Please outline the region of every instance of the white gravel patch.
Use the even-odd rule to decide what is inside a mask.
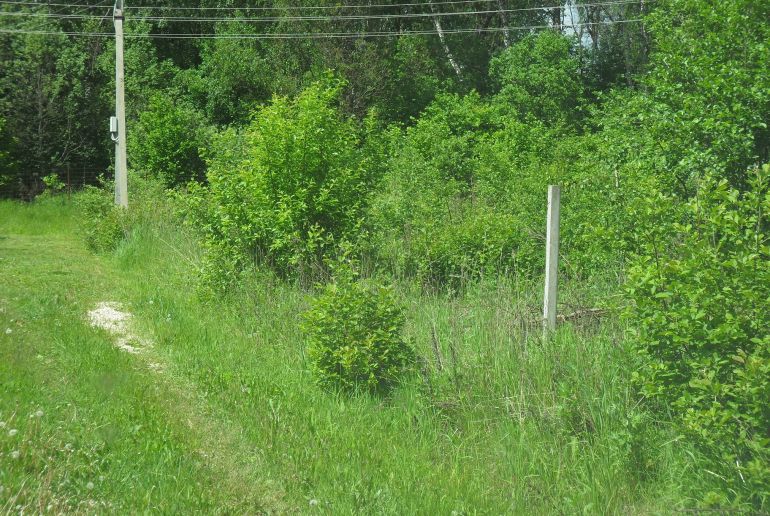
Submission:
[[[143,340],[132,331],[131,324],[132,314],[122,309],[122,304],[115,302],[100,302],[96,308],[88,312],[88,317],[92,326],[105,330],[115,338],[114,342],[116,347],[130,353],[138,353],[142,347],[146,347],[149,343]]]

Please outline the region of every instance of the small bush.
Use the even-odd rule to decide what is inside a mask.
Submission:
[[[112,181],[105,181],[102,187],[87,186],[73,197],[80,210],[80,231],[88,247],[93,251],[102,253],[113,251],[139,226],[156,227],[170,222],[176,216],[175,212],[176,200],[170,196],[164,185],[160,180],[129,173],[129,207],[126,209],[115,206],[113,185]]]
[[[443,285],[460,287],[468,281],[477,279],[487,274],[498,273],[514,267],[514,262],[523,239],[517,230],[516,220],[512,216],[481,206],[469,206],[459,210],[449,221],[438,221],[419,229],[410,238],[411,259],[415,263],[407,263],[404,269],[408,271],[414,271],[422,284],[437,286]]]
[[[45,192],[47,192],[50,194],[54,194],[62,192],[66,188],[66,184],[61,180],[57,174],[52,173],[42,178],[46,188]]]
[[[312,306],[305,316],[304,328],[307,339],[309,357],[320,384],[326,387],[337,388],[347,391],[363,390],[374,393],[387,392],[405,371],[414,358],[414,352],[402,335],[404,320],[403,309],[398,305],[390,288],[373,285],[357,278],[347,265],[338,269],[334,282],[326,286],[319,296],[314,299]]]
[[[672,199],[662,195],[649,201],[646,241],[629,275],[629,293],[633,302],[629,315],[637,330],[636,345],[643,359],[643,366],[634,376],[644,395],[661,410],[672,412],[681,431],[702,449],[711,463],[707,468],[718,473],[713,479],[723,479],[720,491],[724,496],[708,495],[709,500],[749,501],[767,510],[770,496],[770,298],[770,166],[755,173],[748,191],[742,192],[729,188],[726,180],[705,182],[698,194],[683,208],[679,222],[667,222],[678,204]]]
[[[87,246],[95,252],[108,252],[114,250],[122,240],[126,237],[128,229],[125,210],[115,206],[112,194],[108,189],[91,186],[86,186],[76,199],[81,211],[81,230]]]

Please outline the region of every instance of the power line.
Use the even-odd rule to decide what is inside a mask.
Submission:
[[[112,18],[108,15],[100,16],[100,15],[61,13],[37,13],[18,11],[11,12],[5,11],[0,11],[0,17],[4,16],[8,17],[29,18],[63,19],[86,19],[101,20],[105,18]]]
[[[503,9],[450,12],[420,13],[380,14],[340,15],[321,16],[317,15],[289,16],[278,16],[254,18],[210,17],[153,16],[143,16],[132,18],[136,20],[153,21],[222,21],[233,22],[254,21],[258,22],[285,21],[333,21],[379,19],[398,19],[444,17],[511,13],[553,10],[562,6],[546,6],[544,7],[535,7],[511,9]],[[586,7],[638,4],[640,0],[616,0],[582,5]]]
[[[131,6],[124,9],[129,10],[152,9],[161,10],[179,10],[202,11],[216,10],[227,11],[256,11],[317,10],[352,9],[387,8],[399,8],[406,7],[425,6],[425,3],[399,3],[393,4],[351,5],[321,6],[285,6],[281,7],[275,6],[249,7],[195,7],[173,6]],[[9,0],[1,0],[0,4],[4,4],[26,6],[49,6],[72,7],[96,7],[95,5],[40,2],[36,2]],[[485,3],[494,2],[498,0],[445,0],[430,2],[434,5],[449,5],[462,4]]]
[[[47,2],[34,2],[22,1],[0,0],[0,4],[5,5],[16,5],[20,7],[57,7],[80,8],[89,9],[87,8],[98,9],[104,8],[107,3],[103,0],[95,4],[71,4]]]
[[[373,9],[419,7],[446,5],[485,3],[497,2],[499,0],[457,0],[453,1],[438,1],[415,3],[381,4],[359,5],[313,6],[287,6],[279,7],[275,6],[263,7],[190,7],[170,6],[166,7],[152,6],[134,6],[126,8],[132,10],[148,9],[163,10],[178,10],[201,11],[219,10],[242,11],[286,11],[295,10],[299,11],[308,10],[365,9]],[[564,4],[559,5],[508,9],[488,9],[482,12],[489,13],[545,10],[563,8]],[[593,4],[581,4],[579,7],[633,3],[639,3],[639,0],[629,0],[625,1],[610,1]]]
[[[328,39],[351,38],[380,37],[397,37],[419,35],[436,35],[435,30],[407,30],[409,31],[351,32],[321,32],[258,34],[126,34],[125,38],[140,39],[254,39],[258,40],[305,39]],[[529,26],[498,27],[455,29],[449,29],[442,31],[446,34],[459,34],[482,33],[509,31],[528,31],[546,29],[553,29],[553,25],[531,25]],[[113,37],[114,33],[100,32],[66,32],[4,29],[0,29],[0,33],[11,34],[26,34],[94,37]],[[638,22],[644,21],[640,18],[625,20],[563,24],[563,28],[571,28],[601,25],[614,25]]]
[[[319,10],[352,9],[387,8],[423,7],[427,4],[419,2],[415,3],[380,4],[360,5],[348,5],[350,4],[331,6],[281,6],[239,7],[194,7],[172,6],[165,7],[151,6],[134,6],[130,8],[134,10],[143,9],[191,10],[237,10],[260,11],[305,10]],[[498,0],[444,0],[431,2],[434,5],[451,5],[495,2]]]
[[[239,7],[195,7],[173,6],[128,6],[124,10],[174,10],[197,11],[302,11],[325,10],[354,9],[380,9],[391,8],[424,7],[428,4],[424,2],[411,3],[381,4],[355,5],[315,6],[283,6]],[[75,4],[69,3],[35,2],[20,0],[0,0],[0,4],[34,7],[60,7],[91,8],[95,9],[103,7],[98,4]],[[446,0],[430,2],[433,6],[446,5],[461,5],[496,2],[499,0]],[[521,8],[503,11],[519,11],[563,8],[564,4],[559,6]],[[596,5],[604,5],[623,4],[627,2],[606,2],[602,4],[584,4],[577,7],[588,7]],[[489,12],[501,12],[498,10],[489,10]]]
[[[406,19],[462,16],[541,11],[557,9],[562,6],[545,6],[513,9],[502,9],[460,12],[412,13],[390,14],[335,15],[325,16],[315,15],[293,16],[270,16],[257,18],[209,17],[155,16],[140,16],[131,18],[131,21],[198,22],[219,22],[242,23],[254,22],[261,23],[303,21],[334,21],[384,19]],[[0,12],[0,16],[39,18],[72,19],[90,19],[101,20],[106,18],[106,16],[15,11],[11,12]],[[593,7],[638,4],[640,0],[616,0],[584,4],[580,7]]]
[[[113,5],[107,5],[112,3],[112,0],[100,0],[95,4],[85,5],[77,5],[76,13],[74,15],[65,13],[61,11],[51,14],[57,14],[63,17],[66,16],[76,18],[80,17],[89,19],[100,20],[97,29],[101,28],[105,19],[111,19],[110,12],[113,8]],[[107,8],[109,9],[102,18],[83,14],[88,10],[83,8],[84,7],[96,8],[101,9]],[[0,0],[0,3],[4,3],[6,0]],[[5,12],[0,11],[0,15]],[[52,4],[43,4],[47,6]],[[18,2],[10,2],[14,4]]]

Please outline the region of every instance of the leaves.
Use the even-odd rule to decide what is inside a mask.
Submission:
[[[634,379],[642,391],[662,409],[669,405],[677,409],[677,423],[715,461],[711,466],[725,477],[725,489],[737,490],[758,504],[769,494],[770,468],[753,468],[751,473],[735,468],[735,463],[768,462],[770,449],[756,444],[770,436],[770,413],[766,401],[770,391],[770,377],[761,375],[770,370],[770,311],[770,256],[767,252],[770,228],[760,221],[761,212],[756,209],[770,199],[768,168],[750,170],[750,189],[744,193],[730,188],[724,180],[706,178],[697,194],[677,215],[685,222],[668,225],[668,241],[679,242],[676,246],[659,247],[652,238],[644,243],[629,272],[628,294],[633,304],[627,314],[635,328],[637,349],[645,360]],[[661,227],[660,220],[647,219],[646,225]]]
[[[207,207],[199,211],[194,223],[205,232],[211,253],[224,255],[211,263],[235,264],[236,272],[259,263],[287,276],[317,275],[324,267],[324,260],[335,255],[340,242],[357,240],[361,216],[367,205],[377,166],[371,161],[368,148],[361,144],[358,124],[340,114],[334,105],[344,84],[330,77],[306,90],[295,99],[275,96],[271,104],[257,111],[251,124],[241,132],[225,131],[215,138],[207,175],[209,187],[198,191],[198,205]]]
[[[313,301],[310,309],[305,313],[303,326],[307,339],[308,355],[319,383],[326,387],[337,388],[350,392],[360,389],[374,393],[386,393],[405,372],[414,359],[414,352],[401,334],[405,319],[403,310],[397,303],[392,289],[358,279],[350,264],[343,262],[335,265],[335,278]]]

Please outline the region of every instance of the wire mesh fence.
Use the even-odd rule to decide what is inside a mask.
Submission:
[[[68,193],[76,192],[88,185],[97,185],[106,180],[108,181],[114,179],[114,173],[110,168],[90,166],[73,166],[49,172],[57,179],[56,190]],[[32,200],[52,186],[46,185],[45,178],[49,176],[34,172],[29,172],[10,176],[3,176],[0,172],[0,199],[11,199]]]

